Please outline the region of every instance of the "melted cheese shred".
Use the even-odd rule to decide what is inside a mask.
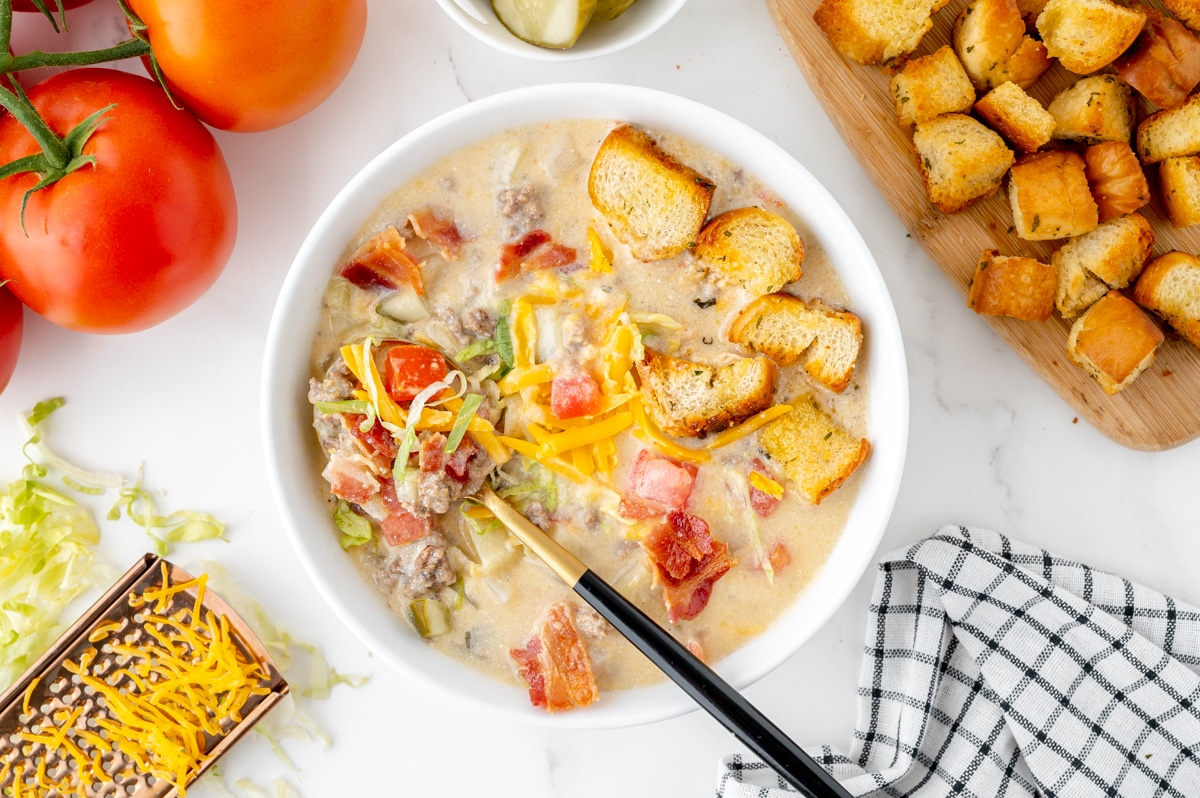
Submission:
[[[64,661],[63,668],[79,677],[80,684],[91,689],[104,715],[84,718],[85,706],[57,710],[37,723],[38,732],[22,731],[18,735],[23,742],[43,744],[50,758],[74,762],[59,778],[46,775],[47,753],[39,754],[36,771],[5,761],[0,781],[10,772],[15,776],[9,796],[44,796],[53,791],[62,796],[90,796],[99,784],[113,781],[101,757],[114,747],[140,771],[174,785],[181,797],[206,764],[213,744],[243,718],[242,710],[251,698],[268,694],[266,670],[242,651],[234,637],[227,618],[202,609],[207,576],[171,585],[167,568],[163,563],[161,584],[129,597],[130,606],[142,612],[144,635],[133,644],[117,634],[123,625],[114,621],[101,625],[88,639],[99,644],[122,660],[120,667],[107,674],[91,666],[98,654],[90,647],[75,661]],[[176,594],[193,589],[197,592],[193,605],[167,615]],[[29,705],[35,682],[26,690],[25,705]]]

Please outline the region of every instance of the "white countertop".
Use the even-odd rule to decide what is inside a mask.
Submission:
[[[903,546],[951,522],[989,527],[1200,604],[1196,476],[1200,471],[1200,442],[1153,455],[1122,448],[1082,421],[979,320],[905,231],[849,153],[806,86],[759,0],[693,0],[662,30],[628,52],[566,65],[531,62],[497,53],[464,33],[431,1],[371,1],[368,34],[355,66],[337,93],[314,113],[282,129],[255,135],[217,133],[237,187],[240,229],[234,256],[215,287],[184,313],[148,332],[120,337],[88,336],[62,330],[28,313],[21,363],[0,401],[0,471],[6,481],[19,475],[21,436],[13,417],[42,398],[64,394],[69,402],[50,423],[49,442],[87,468],[133,472],[144,459],[148,486],[169,489],[165,506],[208,510],[228,522],[230,543],[212,542],[175,550],[176,562],[219,559],[296,635],[321,645],[338,671],[371,675],[363,689],[337,688],[331,700],[308,706],[335,743],[285,742],[301,769],[290,774],[259,738],[241,744],[223,760],[229,780],[251,775],[261,784],[283,775],[307,798],[353,795],[483,794],[501,796],[711,795],[719,756],[741,748],[707,716],[698,713],[645,727],[603,732],[561,732],[517,724],[440,701],[372,656],[321,601],[288,545],[268,490],[260,439],[258,388],[264,340],[275,297],[302,238],[329,200],[360,167],[392,141],[441,112],[503,90],[550,81],[626,82],[685,95],[724,111],[773,138],[827,186],[862,232],[892,293],[905,339],[911,386],[911,432],[904,481],[880,553]],[[749,698],[803,745],[828,742],[845,750],[853,727],[860,656],[873,573],[868,572],[834,618],[790,660],[746,691]],[[75,41],[120,38],[124,24],[114,3],[104,0],[71,16]],[[139,529],[125,522],[103,525],[102,555],[122,571],[147,549]],[[40,32],[41,21],[24,19],[14,34],[15,51],[63,46]]]

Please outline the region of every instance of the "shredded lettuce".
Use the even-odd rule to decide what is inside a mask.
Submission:
[[[510,486],[496,490],[498,495],[514,504],[523,512],[530,502],[536,499],[541,501],[548,511],[555,512],[558,506],[558,497],[557,484],[552,473],[539,464],[535,464],[534,469],[535,474],[534,478],[522,481]]]
[[[373,538],[371,523],[366,519],[356,513],[345,500],[339,500],[333,516],[334,521],[343,534],[339,545],[344,549],[365,544]]]
[[[506,368],[511,369],[515,363],[513,345],[511,333],[506,316],[502,315],[497,321],[493,338],[496,351]]]
[[[456,418],[445,446],[445,452],[450,455],[455,452],[465,434],[472,419],[475,415],[482,402],[483,397],[478,394],[470,394],[465,398]]]
[[[757,516],[749,502],[749,485],[745,477],[734,468],[725,468],[723,474],[727,493],[726,500],[729,517],[736,518],[739,514],[750,531],[752,542],[760,564],[769,584],[773,585],[774,569],[767,554],[761,535]]]
[[[367,416],[359,426],[360,433],[367,433],[374,427],[376,416],[375,406],[371,402],[364,400],[349,400],[334,402],[315,402],[314,407],[323,414],[350,413]]]
[[[109,521],[119,520],[123,509],[128,518],[141,526],[152,542],[153,550],[160,556],[167,556],[171,543],[189,543],[212,539],[224,539],[225,525],[209,514],[192,511],[177,511],[165,516],[157,513],[153,494],[142,487],[144,467],[139,467],[137,477],[133,486],[125,486],[120,489],[118,498],[106,516]]]
[[[657,327],[665,331],[679,331],[683,329],[683,325],[672,317],[666,314],[654,312],[628,311],[630,321],[641,326]]]
[[[497,347],[494,339],[481,339],[475,341],[459,351],[454,357],[455,360],[460,362],[484,355],[497,352]]]

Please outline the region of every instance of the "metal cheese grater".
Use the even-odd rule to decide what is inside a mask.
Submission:
[[[172,586],[192,580],[189,573],[149,553],[120,579],[25,672],[20,679],[0,695],[0,763],[11,760],[12,766],[0,781],[0,795],[12,795],[14,766],[24,763],[27,775],[38,758],[46,758],[46,774],[57,778],[76,766],[71,757],[46,757],[46,745],[20,740],[17,733],[33,731],[50,716],[84,707],[74,726],[95,731],[94,719],[109,716],[106,707],[62,664],[78,660],[89,647],[97,652],[92,669],[118,688],[129,679],[117,673],[126,659],[88,640],[94,631],[113,629],[112,635],[133,646],[148,636],[140,608],[130,607],[129,596],[162,584],[161,567],[165,563]],[[271,691],[264,696],[253,696],[241,707],[242,721],[222,720],[223,736],[206,735],[204,750],[210,755],[201,770],[202,774],[288,692],[288,686],[263,645],[239,616],[211,590],[205,589],[202,609],[227,618],[233,639],[246,657],[261,664],[268,677],[260,684]],[[112,746],[105,750],[91,747],[77,737],[72,739],[90,758],[100,752],[103,769],[113,780],[89,789],[88,796],[154,798],[170,798],[179,794],[174,785],[138,770],[134,762]],[[165,614],[193,608],[198,592],[193,588],[174,594]],[[27,689],[36,678],[37,683],[30,695],[28,716],[23,712]],[[27,786],[21,793],[34,795],[33,786]]]

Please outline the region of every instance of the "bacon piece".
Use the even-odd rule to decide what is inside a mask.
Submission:
[[[690,638],[686,641],[685,646],[688,651],[703,662],[706,662],[705,653],[703,648],[699,641],[693,638]]]
[[[765,518],[770,516],[782,501],[751,484],[748,491],[751,507],[759,516]],[[752,463],[752,470],[756,471],[778,482],[775,476],[761,459],[755,458]]]
[[[792,560],[789,552],[782,542],[776,541],[768,553],[768,561],[771,565],[775,573],[781,573],[785,568],[789,566]]]
[[[379,493],[388,514],[381,522],[381,528],[388,543],[395,546],[411,543],[428,537],[432,531],[432,519],[428,517],[418,516],[409,511],[398,498],[393,480],[382,480]]]
[[[697,470],[696,465],[680,463],[672,459],[653,454],[647,449],[640,449],[629,473],[629,488],[639,498],[677,510],[685,508],[693,491]]]
[[[641,520],[663,516],[665,511],[642,503],[625,499],[622,499],[619,504],[618,511],[622,517],[633,520]]]
[[[394,437],[378,420],[365,434],[359,427],[365,419],[364,415],[347,413],[342,415],[345,426],[352,436],[359,444],[365,455],[369,457],[376,473],[382,474],[390,471],[398,452]]]
[[[445,471],[448,476],[460,483],[465,483],[469,480],[470,466],[470,461],[480,452],[480,448],[471,437],[464,436],[455,451],[446,458]]]
[[[674,510],[669,513],[666,522],[655,529],[641,542],[656,566],[658,579],[662,581],[669,622],[674,623],[696,617],[706,606],[714,585],[736,562],[728,559],[726,545],[712,538],[707,523],[699,518]]]
[[[518,672],[529,686],[530,700],[533,705],[544,707],[551,713],[588,705],[599,698],[589,655],[573,620],[573,608],[565,602],[551,606],[535,624],[532,637],[522,649],[510,649],[510,655],[518,665]]]
[[[535,229],[525,234],[516,240],[505,244],[501,248],[499,258],[495,273],[495,279],[499,282],[515,276],[522,271],[540,269],[565,267],[575,262],[577,258],[577,251],[573,248],[567,247],[553,243],[550,234],[541,229]]]
[[[443,471],[446,466],[446,457],[445,450],[446,438],[443,434],[435,432],[424,439],[421,443],[418,454],[419,464],[419,470],[424,473],[431,473]]]
[[[380,491],[380,482],[371,471],[365,458],[340,456],[335,454],[330,459],[322,474],[331,487],[331,493],[339,499],[358,504],[364,503]]]
[[[417,236],[437,246],[443,257],[448,260],[456,260],[464,239],[459,230],[453,217],[447,218],[427,207],[408,215],[408,221]]]
[[[419,296],[424,293],[419,264],[406,253],[404,240],[394,227],[389,226],[382,232],[365,242],[340,271],[341,276],[360,288],[394,290],[407,286],[412,287]]]

